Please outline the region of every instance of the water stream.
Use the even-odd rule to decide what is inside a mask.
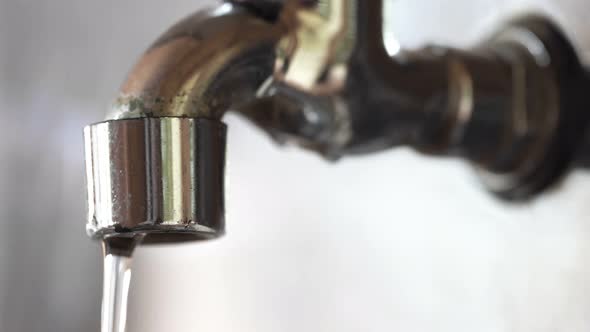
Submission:
[[[135,237],[114,237],[103,239],[104,268],[103,277],[103,294],[101,316],[101,332],[125,332],[129,289],[131,278],[131,273],[132,253],[137,245],[143,237],[137,236]]]

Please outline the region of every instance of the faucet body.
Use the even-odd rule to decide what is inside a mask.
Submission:
[[[147,50],[130,73],[105,121],[85,128],[89,208],[88,232],[94,237],[146,235],[145,242],[171,242],[214,238],[224,233],[223,183],[226,127],[220,120],[226,111],[236,111],[259,126],[279,142],[293,142],[331,159],[374,152],[406,144],[426,154],[460,156],[473,164],[488,188],[502,198],[513,200],[528,199],[557,181],[575,163],[588,122],[584,92],[588,79],[568,41],[550,22],[536,16],[508,22],[498,33],[467,51],[432,46],[419,51],[388,53],[384,45],[382,1],[340,0],[308,1],[241,1],[194,14],[170,29]]]

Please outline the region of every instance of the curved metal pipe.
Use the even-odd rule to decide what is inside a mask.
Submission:
[[[270,24],[240,7],[227,3],[218,8],[201,11],[182,20],[163,35],[144,53],[129,74],[120,91],[119,95],[107,117],[108,120],[148,117],[201,117],[217,119],[226,111],[253,99],[257,90],[272,73],[274,62],[274,45],[283,33],[279,24]]]

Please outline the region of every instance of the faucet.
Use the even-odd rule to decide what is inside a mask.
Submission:
[[[220,120],[228,110],[244,116],[278,142],[291,142],[331,160],[376,152],[399,146],[409,146],[424,154],[462,158],[471,163],[485,187],[503,200],[516,201],[531,199],[561,179],[571,168],[579,165],[589,121],[588,77],[571,44],[555,25],[541,16],[527,16],[506,22],[498,31],[468,50],[433,46],[413,51],[388,49],[384,42],[384,0],[234,0],[189,16],[168,30],[144,53],[129,74],[105,120],[85,128],[88,204],[87,234],[96,239],[116,239],[108,243],[116,248],[118,238],[142,236],[144,243],[163,243],[212,239],[224,234],[224,173],[227,126]]]

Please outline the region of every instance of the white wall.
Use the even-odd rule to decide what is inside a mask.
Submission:
[[[130,331],[241,331],[402,331],[406,332],[541,331],[586,331],[589,327],[590,298],[588,257],[590,253],[590,176],[576,172],[558,190],[524,206],[504,206],[482,191],[468,166],[459,161],[425,158],[403,149],[332,164],[292,147],[279,148],[239,117],[229,116],[227,221],[229,234],[219,241],[174,247],[140,248],[132,285]],[[84,237],[84,189],[81,126],[99,119],[136,56],[168,25],[203,4],[195,0],[151,1],[0,0],[0,199],[0,331],[98,331],[100,272],[99,248]],[[590,50],[590,36],[585,21],[590,8],[586,1],[396,0],[398,38],[406,45],[416,46],[427,40],[460,45],[475,40],[495,22],[516,10],[540,8],[554,16],[575,35],[579,48]]]

